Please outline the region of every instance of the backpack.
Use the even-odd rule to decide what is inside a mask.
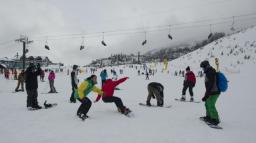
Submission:
[[[228,81],[224,74],[221,72],[217,72],[217,86],[220,92],[225,92],[228,88]]]

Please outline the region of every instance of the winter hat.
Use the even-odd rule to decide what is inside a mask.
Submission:
[[[73,69],[76,70],[78,67],[78,65],[73,65]]]
[[[205,60],[201,62],[200,67],[203,68],[207,68],[205,67],[210,66],[209,62],[206,60]]]
[[[188,66],[186,69],[186,71],[190,71],[190,67]]]

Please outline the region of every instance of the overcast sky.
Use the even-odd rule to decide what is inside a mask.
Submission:
[[[27,35],[29,39],[35,41],[28,46],[29,51],[28,55],[39,56],[47,56],[55,62],[63,62],[66,64],[78,64],[82,65],[90,63],[94,59],[102,57],[108,57],[112,53],[130,53],[145,52],[154,49],[185,43],[191,43],[206,38],[210,30],[208,24],[222,22],[224,17],[229,17],[251,13],[255,13],[253,20],[253,16],[245,17],[235,17],[235,22],[234,26],[238,28],[247,27],[256,23],[256,0],[68,0],[0,0],[0,49],[1,57],[13,57],[17,52],[21,54],[22,48],[22,44],[13,42],[21,35]],[[230,32],[230,28],[232,24],[231,18],[226,24],[219,24],[212,27],[212,32]],[[162,28],[167,25],[171,25],[171,34],[174,39],[170,40],[166,37],[169,33],[168,27]],[[101,45],[102,36],[102,32],[105,32],[104,39],[108,46],[106,47]],[[85,50],[80,51],[79,48],[83,40],[82,35],[84,35]],[[141,44],[145,37],[145,33],[142,31],[146,31],[147,44],[143,47]],[[193,21],[200,21],[207,20],[195,24],[206,26],[183,27],[194,25]],[[47,41],[51,49],[50,51],[43,48]],[[186,25],[180,25],[180,23],[190,23]]]

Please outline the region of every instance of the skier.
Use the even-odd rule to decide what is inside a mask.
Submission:
[[[186,93],[187,88],[189,88],[190,97],[190,101],[192,102],[194,101],[193,94],[193,87],[195,86],[196,80],[194,73],[191,71],[189,65],[186,69],[185,79],[183,83],[183,85],[182,96],[180,100],[183,101],[187,100],[186,99],[185,95]]]
[[[218,125],[220,122],[217,110],[215,106],[217,100],[220,94],[220,92],[217,86],[217,75],[215,69],[211,66],[207,60],[204,60],[206,61],[201,62],[200,66],[203,70],[205,74],[205,83],[206,91],[204,96],[201,100],[205,102],[206,114],[206,116],[205,117],[201,117],[204,121],[208,122],[214,125]]]
[[[149,80],[149,74],[146,70],[146,75],[145,73],[146,77],[146,80]]]
[[[14,75],[14,80],[15,80],[19,79],[17,77],[17,70],[15,68],[13,73]]]
[[[38,87],[38,83],[37,76],[39,76],[41,71],[40,64],[37,64],[37,68],[33,63],[30,63],[28,68],[26,69],[25,74],[25,79],[26,91],[28,96],[27,97],[27,108],[30,110],[37,109],[41,109],[42,107],[38,105],[37,96],[38,98],[38,90],[37,92]]]
[[[114,96],[113,97],[114,91],[116,87],[117,86],[122,83],[128,79],[128,77],[124,77],[126,78],[122,78],[118,80],[114,81],[111,79],[106,80],[106,81],[103,85],[102,89],[104,93],[104,97],[103,95],[102,98],[103,102],[107,103],[111,103],[114,102],[119,112],[121,112],[121,113],[126,115],[130,113],[131,112],[129,108],[126,108],[123,104],[122,100],[118,97]],[[94,102],[98,102],[100,100],[101,96],[99,94],[98,96]]]
[[[73,65],[73,69],[71,73],[71,79],[72,91],[70,99],[71,104],[72,103],[76,103],[75,94],[75,90],[77,90],[77,86],[79,82],[78,77],[77,79],[78,73],[78,66],[77,65]]]
[[[51,70],[48,76],[49,83],[50,87],[50,91],[47,93],[57,93],[57,92],[54,86],[55,74],[53,70]]]
[[[83,120],[86,120],[84,119],[88,118],[87,114],[90,108],[92,103],[90,99],[88,98],[87,97],[90,92],[93,91],[97,93],[102,96],[104,94],[102,90],[95,86],[96,83],[97,85],[97,77],[96,75],[92,75],[82,82],[76,91],[75,96],[81,103],[81,104],[77,111],[77,116]]]
[[[108,76],[107,71],[105,68],[103,71],[101,71],[100,75],[101,79],[102,87],[103,85],[103,84],[106,80]]]
[[[24,77],[25,79],[24,74],[24,70],[22,70],[20,74],[18,76],[18,82],[17,86],[15,90],[16,92],[20,91],[24,91]],[[19,88],[21,85],[21,90],[19,90]]]
[[[149,82],[147,89],[148,87],[148,96],[146,102],[147,106],[151,106],[150,100],[152,99],[150,98],[156,98],[157,102],[157,106],[161,106],[161,108],[164,104],[164,96],[163,92],[164,88],[162,84],[155,82],[151,82],[150,84]]]

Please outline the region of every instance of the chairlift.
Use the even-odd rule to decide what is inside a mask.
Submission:
[[[84,43],[84,36],[82,36],[82,42],[80,48],[80,50],[83,50],[85,48]]]
[[[172,40],[173,38],[171,35],[171,25],[169,25],[169,31],[168,38]]]
[[[103,35],[101,43],[103,46],[107,46],[107,45],[104,40],[104,33],[103,31]]]
[[[146,31],[145,33],[145,39],[142,43],[142,47],[143,46],[147,43],[146,36]]]

